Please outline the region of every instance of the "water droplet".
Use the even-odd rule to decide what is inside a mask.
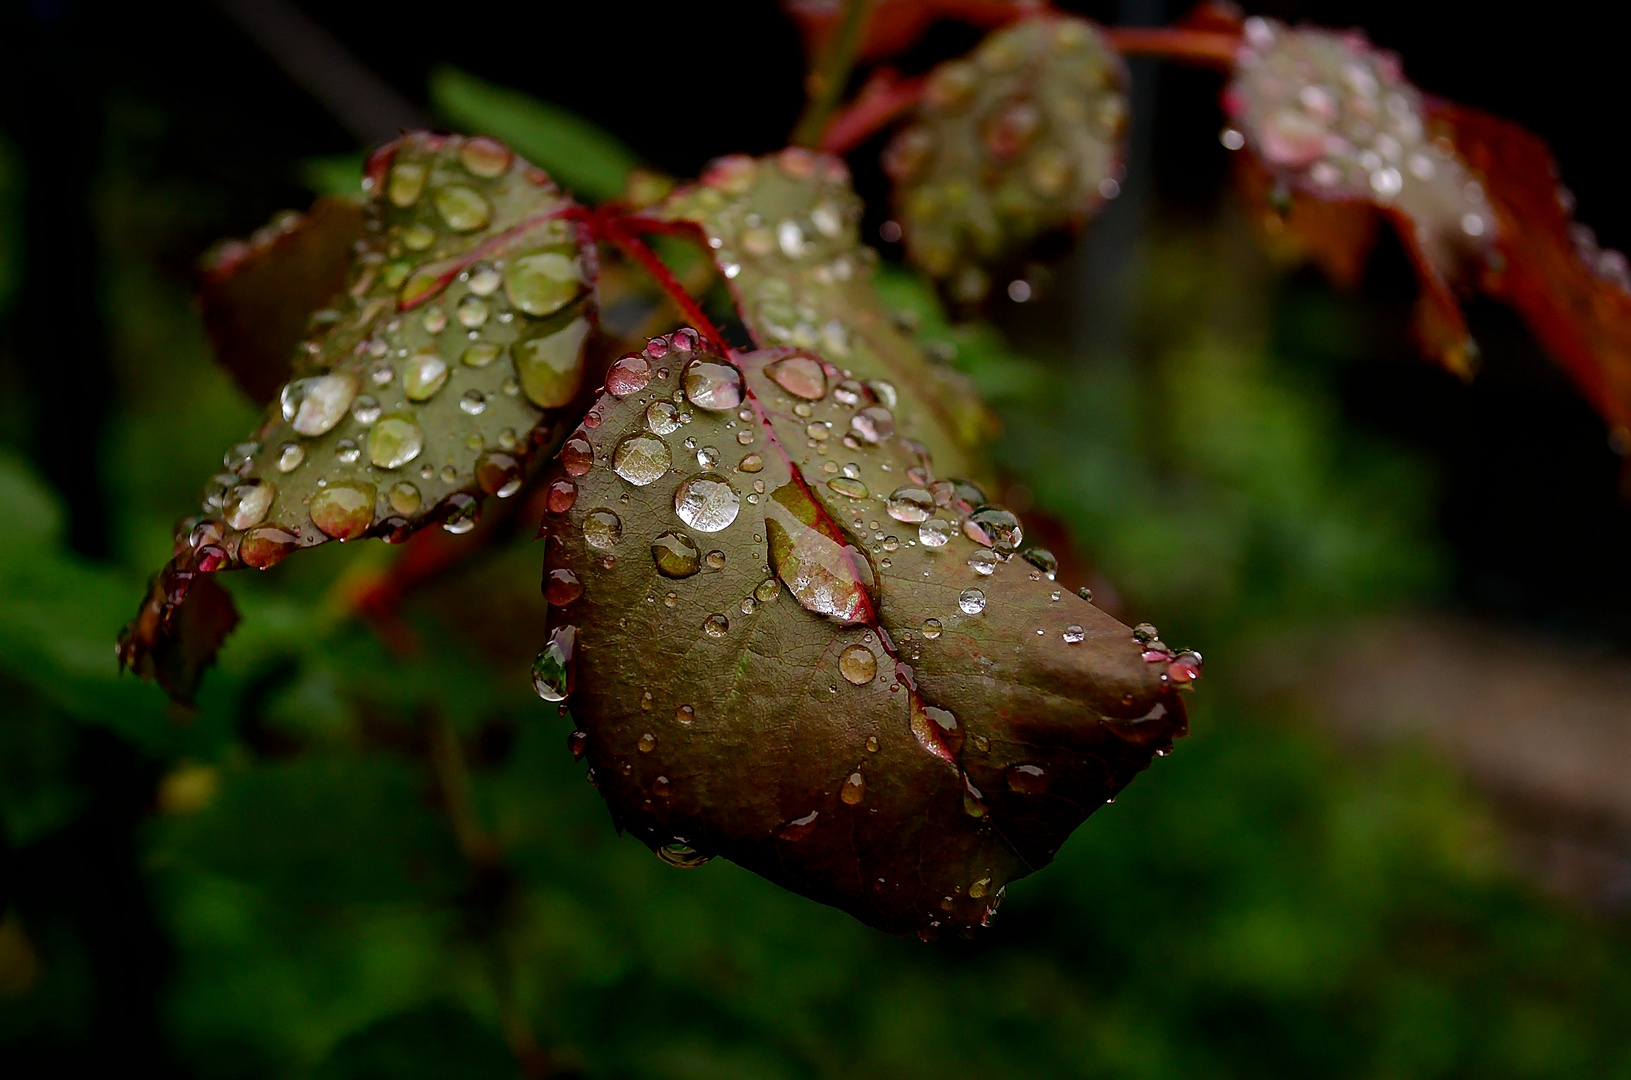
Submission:
[[[460,232],[470,232],[479,230],[487,226],[491,219],[491,207],[487,199],[475,188],[460,184],[451,184],[438,189],[433,196],[433,203],[439,215],[450,228]]]
[[[825,373],[820,362],[809,355],[793,355],[766,365],[765,372],[780,387],[793,396],[813,401],[820,400],[826,396],[827,390]]]
[[[697,359],[686,367],[683,377],[684,392],[689,401],[698,407],[712,411],[727,411],[737,408],[743,401],[743,390],[740,372],[732,364],[708,359]]]
[[[322,532],[334,539],[347,540],[362,535],[372,524],[375,506],[376,489],[371,484],[347,482],[328,485],[313,496],[309,509],[311,520]]]
[[[956,530],[956,525],[952,522],[937,518],[931,518],[921,523],[919,530],[919,541],[926,548],[937,548],[945,546],[954,537]]]
[[[740,507],[740,498],[724,477],[714,474],[704,474],[687,479],[676,490],[674,501],[676,513],[685,524],[701,532],[712,533],[721,531],[735,521]]]
[[[812,831],[819,817],[819,811],[814,811],[799,818],[790,820],[778,829],[779,838],[789,841],[797,841],[802,839]]]
[[[468,329],[477,329],[485,323],[490,313],[490,306],[484,299],[468,293],[458,303],[456,310],[456,316],[461,325]]]
[[[723,614],[715,613],[708,616],[703,625],[704,632],[711,638],[722,638],[729,630],[729,621]]]
[[[1050,581],[1055,579],[1059,563],[1057,558],[1047,549],[1032,547],[1021,554],[1023,558],[1041,571]],[[1056,591],[1053,598],[1059,597]]]
[[[473,529],[479,517],[480,503],[474,496],[461,492],[456,492],[445,499],[442,504],[442,528],[449,533],[457,535],[467,533]],[[444,480],[449,469],[443,469]]]
[[[575,503],[577,494],[577,487],[571,480],[563,479],[557,479],[551,483],[546,493],[546,505],[549,512],[553,514],[563,514],[569,511]]]
[[[865,744],[867,751],[874,753],[879,752],[881,744],[876,736],[869,736]]]
[[[575,760],[581,759],[586,749],[588,738],[588,733],[580,730],[575,730],[568,736],[568,748]]]
[[[924,637],[931,640],[938,638],[942,634],[943,630],[942,624],[938,619],[932,618],[924,619],[920,629]]]
[[[440,333],[447,325],[447,317],[441,306],[431,306],[424,311],[422,318],[422,325],[427,332],[432,335]]]
[[[280,393],[281,414],[297,433],[308,436],[322,435],[336,426],[345,415],[357,391],[357,380],[353,374],[342,372],[295,380],[286,385]]]
[[[963,522],[963,533],[973,541],[1004,555],[1012,553],[1023,538],[1022,528],[1016,516],[1006,510],[996,507],[984,506],[975,511]]]
[[[834,491],[851,498],[860,499],[868,497],[869,491],[866,485],[858,479],[842,476],[828,481],[827,486]]]
[[[775,599],[779,595],[780,587],[775,578],[768,578],[756,587],[754,595],[762,604]]]
[[[706,563],[709,568],[715,570],[719,570],[724,568],[726,562],[726,558],[723,551],[716,549],[709,551],[705,558]]]
[[[674,532],[664,532],[654,539],[651,546],[651,554],[657,570],[663,576],[676,579],[686,578],[697,573],[700,568],[700,553],[696,544],[686,534]]]
[[[514,156],[506,144],[487,136],[477,136],[467,140],[460,150],[460,159],[465,168],[474,175],[483,178],[495,178],[509,169]]]
[[[407,208],[417,201],[423,190],[428,170],[423,164],[412,162],[397,162],[391,168],[387,182],[386,193],[390,201],[399,208]]]
[[[534,688],[539,697],[548,702],[563,702],[572,692],[575,682],[575,627],[568,625],[559,627],[552,632],[548,642],[535,659],[532,666],[532,676]]]
[[[1077,595],[1089,603],[1093,602],[1093,594],[1091,589],[1086,586],[1081,586],[1076,591]]]
[[[980,614],[986,607],[986,598],[983,592],[977,588],[966,588],[959,595],[959,607],[965,614],[972,615]]]
[[[233,529],[244,530],[258,524],[264,519],[274,500],[276,489],[270,481],[254,480],[235,486],[231,489],[223,503],[223,509],[227,524]]]
[[[711,469],[718,464],[720,457],[718,450],[712,447],[705,447],[697,451],[696,458],[698,466],[705,469]]]
[[[515,307],[527,315],[540,318],[553,314],[578,297],[583,290],[582,268],[575,252],[567,245],[558,245],[520,256],[509,265],[504,276],[506,293]]]
[[[762,471],[763,467],[763,460],[761,456],[755,453],[744,456],[739,465],[739,469],[743,472],[752,474]]]
[[[472,344],[465,349],[461,355],[461,361],[464,365],[475,368],[483,368],[491,364],[498,356],[502,350],[499,345],[488,342],[478,342]]]
[[[299,444],[291,441],[283,444],[279,448],[278,453],[277,466],[280,472],[287,473],[292,471],[300,465],[304,460],[305,455],[304,450]]]
[[[544,596],[551,606],[563,606],[576,600],[582,595],[584,588],[577,575],[567,568],[558,568],[551,571],[546,575],[544,585]]]
[[[616,513],[606,508],[599,508],[589,512],[585,518],[583,526],[584,539],[589,546],[602,550],[611,550],[620,540],[622,533],[622,522]]]
[[[497,450],[489,450],[480,455],[475,464],[474,475],[478,485],[485,493],[501,498],[509,498],[518,492],[523,482],[521,461],[513,455]]]
[[[888,498],[886,509],[890,517],[905,523],[920,523],[926,521],[934,512],[934,502],[932,496],[926,489],[915,487],[902,487],[895,490]]]
[[[672,464],[672,456],[668,446],[662,439],[641,432],[624,438],[614,450],[613,467],[616,474],[633,485],[641,487],[651,484],[666,474]]]
[[[351,405],[351,413],[356,422],[362,425],[368,425],[376,422],[381,413],[381,406],[377,399],[368,395],[363,395],[356,398]]]
[[[336,458],[343,463],[354,463],[360,457],[360,451],[355,441],[349,438],[342,438],[335,445]]]
[[[578,316],[561,327],[555,319],[528,327],[510,348],[520,386],[529,401],[542,408],[560,408],[570,403],[578,393],[583,381],[582,349],[590,330],[589,320]]]
[[[564,443],[559,455],[564,469],[570,476],[580,477],[588,473],[593,465],[594,458],[592,445],[582,434],[575,434]]]
[[[994,573],[999,561],[998,557],[991,551],[982,549],[974,552],[967,561],[968,566],[981,576],[989,576]]]
[[[858,770],[850,774],[841,787],[840,792],[841,800],[847,805],[857,805],[863,801],[864,797],[866,784],[864,775]]]
[[[713,856],[703,854],[688,845],[676,842],[661,846],[655,849],[659,858],[666,863],[677,868],[694,868],[711,860]]]
[[[862,645],[852,644],[843,650],[839,658],[838,664],[840,672],[846,680],[855,685],[866,685],[875,679],[877,669],[876,657],[871,650]]]
[[[1063,639],[1066,643],[1074,644],[1079,643],[1085,639],[1085,631],[1080,625],[1072,624],[1065,628],[1062,635]]]
[[[261,525],[248,530],[240,541],[239,557],[244,564],[257,569],[266,569],[278,563],[298,546],[298,537],[295,533],[276,525]]]
[[[657,747],[657,740],[654,734],[650,732],[641,733],[641,735],[637,741],[637,748],[640,753],[645,754],[651,753]]]
[[[870,594],[876,580],[865,556],[842,535],[798,483],[789,483],[773,492],[765,504],[770,566],[804,608],[847,624],[870,621],[875,608]]]
[[[953,762],[963,744],[964,734],[954,714],[948,710],[924,704],[914,692],[911,697],[910,726],[914,736],[922,748],[945,761]]]
[[[861,410],[852,417],[849,430],[852,435],[861,441],[870,444],[877,444],[894,434],[895,426],[893,416],[888,409],[878,406],[872,406]]]
[[[651,379],[652,367],[648,359],[638,355],[628,355],[619,359],[609,367],[605,382],[606,390],[614,396],[620,399],[646,388]]]
[[[416,486],[410,482],[400,481],[390,488],[388,494],[388,500],[394,512],[401,514],[411,514],[417,511],[421,504],[421,494]]]
[[[1146,622],[1138,623],[1131,632],[1135,640],[1147,644],[1159,638],[1159,631],[1153,624]]]
[[[672,403],[665,401],[657,401],[648,406],[646,413],[647,426],[654,434],[663,435],[671,433],[678,429],[681,423],[679,411]]]
[[[986,876],[970,884],[968,894],[971,899],[979,899],[984,897],[987,893],[991,880],[990,876]]]
[[[675,721],[683,726],[689,726],[694,722],[695,716],[695,710],[693,706],[689,704],[684,704],[676,708]]]
[[[448,367],[442,357],[435,353],[423,352],[408,358],[404,368],[404,392],[409,401],[420,402],[428,400],[442,388],[448,378]]]

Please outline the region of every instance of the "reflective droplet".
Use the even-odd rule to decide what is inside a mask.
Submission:
[[[575,626],[560,626],[550,634],[549,641],[533,661],[532,676],[535,691],[544,701],[557,702],[564,701],[573,690],[575,681]]]
[[[708,616],[703,625],[703,630],[709,637],[716,638],[722,637],[729,631],[729,621],[723,614],[715,613]]]
[[[651,363],[647,358],[637,355],[627,355],[614,362],[608,370],[605,382],[606,390],[614,396],[620,399],[644,389],[650,382],[652,371]]]
[[[986,604],[986,598],[983,592],[975,587],[962,590],[959,596],[959,607],[965,614],[974,615],[984,611]]]
[[[486,263],[479,263],[471,268],[468,282],[468,286],[471,292],[480,297],[487,297],[497,290],[502,281],[502,277],[494,267]]]
[[[1025,794],[1043,794],[1047,787],[1045,772],[1040,766],[1026,764],[1012,766],[1006,770],[1007,785],[1011,790]]]
[[[765,603],[775,599],[779,595],[780,587],[775,578],[768,578],[756,587],[754,595],[760,603]]]
[[[710,533],[719,532],[734,522],[739,512],[740,498],[724,477],[713,474],[704,474],[687,479],[681,484],[674,495],[675,512],[685,524],[701,532]]]
[[[582,268],[576,253],[568,246],[560,245],[520,256],[511,263],[505,272],[504,281],[506,292],[513,305],[527,315],[540,318],[553,314],[578,297],[583,290]]]
[[[684,392],[688,400],[697,407],[713,411],[725,411],[737,408],[743,400],[743,390],[740,372],[730,363],[706,359],[697,359],[686,367],[683,377]]]
[[[982,899],[987,893],[991,880],[989,876],[979,879],[969,885],[968,894],[971,899]]]
[[[705,469],[714,468],[718,463],[720,458],[719,451],[712,447],[704,447],[697,451],[696,458],[698,466]]]
[[[582,434],[574,434],[564,443],[559,455],[564,469],[570,476],[580,477],[588,473],[593,465],[594,458],[592,445]]]
[[[847,805],[857,805],[863,801],[865,792],[866,783],[864,775],[858,770],[849,775],[841,787],[840,792],[841,800]]]
[[[411,416],[398,414],[383,418],[369,432],[367,442],[370,461],[379,468],[394,469],[410,462],[419,456],[423,449],[424,441],[423,431]]]
[[[870,491],[862,481],[845,476],[841,476],[828,481],[827,486],[832,490],[848,497],[856,499],[863,499],[868,497]]]
[[[675,721],[683,726],[689,726],[695,721],[695,710],[693,706],[689,704],[684,704],[676,708]]]
[[[865,745],[868,752],[876,753],[880,750],[881,744],[876,736],[868,736]]]
[[[473,529],[479,517],[480,503],[474,496],[461,492],[455,492],[447,497],[442,504],[441,526],[447,532],[457,535],[467,533]],[[443,473],[445,480],[448,470],[444,468]]]
[[[360,450],[355,441],[349,438],[341,438],[335,445],[335,452],[337,459],[343,463],[351,464],[357,461],[360,455]]]
[[[655,434],[662,435],[672,433],[681,426],[679,410],[671,403],[666,401],[658,401],[653,403],[646,409],[646,420],[648,428]]]
[[[375,506],[376,489],[370,484],[349,482],[328,485],[313,496],[308,512],[312,521],[322,532],[334,539],[346,540],[361,536],[372,524]]]
[[[512,497],[521,487],[523,480],[521,460],[513,455],[497,450],[489,450],[480,455],[475,464],[474,475],[478,485],[485,493],[500,498]]]
[[[1085,639],[1085,631],[1080,625],[1072,624],[1065,628],[1062,635],[1063,639],[1066,643],[1074,644],[1079,643]]]
[[[672,455],[665,440],[643,433],[637,433],[622,440],[615,449],[613,459],[613,469],[616,474],[633,485],[642,487],[651,484],[666,474],[672,464]]]
[[[485,323],[490,313],[489,304],[484,300],[472,294],[466,294],[458,303],[456,310],[456,316],[461,325],[468,329],[477,329]]]
[[[406,208],[416,202],[423,190],[428,170],[423,164],[414,162],[397,162],[391,167],[386,186],[386,194],[390,201],[399,208]]]
[[[401,514],[413,514],[420,508],[422,500],[420,491],[415,485],[407,481],[399,481],[390,488],[388,494],[388,500],[394,512]]]
[[[466,140],[460,151],[460,159],[465,168],[474,175],[484,178],[494,178],[508,171],[514,156],[506,144],[487,136],[477,136]]]
[[[945,546],[955,534],[956,526],[953,522],[937,518],[931,518],[921,523],[919,530],[919,541],[925,548],[937,548]]]
[[[890,517],[905,523],[922,523],[934,513],[934,502],[930,493],[924,488],[912,487],[902,487],[895,490],[888,498],[886,509]]]
[[[381,406],[377,399],[368,395],[361,395],[354,400],[351,407],[351,413],[353,417],[359,424],[368,425],[376,422],[381,413]]]
[[[424,311],[422,318],[422,324],[428,333],[434,335],[439,333],[447,326],[447,317],[441,306],[431,306]]]
[[[1000,554],[1011,554],[1023,539],[1023,532],[1017,517],[1008,511],[997,507],[985,506],[974,511],[963,523],[963,533],[973,541],[993,549]]]
[[[777,831],[778,837],[784,840],[795,842],[804,838],[813,830],[819,817],[820,811],[813,811],[808,814],[789,821],[781,826]]]
[[[920,629],[924,637],[931,640],[938,638],[942,634],[943,630],[942,624],[938,619],[932,618],[924,619]]]
[[[606,507],[590,511],[584,520],[583,531],[585,541],[592,547],[602,550],[611,550],[620,540],[622,533],[622,522],[616,513]]]
[[[580,730],[575,730],[568,736],[568,748],[575,760],[581,759],[586,749],[588,738],[588,733]]]
[[[564,479],[558,479],[552,482],[546,493],[546,507],[551,514],[563,514],[569,511],[575,503],[577,495],[577,485],[570,480]]]
[[[298,434],[315,437],[328,432],[344,418],[358,388],[355,376],[346,371],[292,381],[282,389],[280,399],[282,416]]]
[[[281,561],[298,546],[298,536],[293,532],[276,525],[262,525],[249,529],[241,539],[239,547],[239,558],[244,564],[256,569],[266,569]]]
[[[279,448],[277,462],[277,466],[280,472],[287,473],[292,471],[300,465],[304,460],[305,455],[304,450],[299,444],[291,441],[283,444]]]
[[[244,530],[258,524],[264,519],[272,504],[276,491],[275,485],[267,481],[255,480],[232,487],[223,503],[226,522],[233,529]]]
[[[583,380],[582,347],[590,331],[589,321],[582,317],[573,319],[562,328],[549,321],[531,327],[511,345],[510,350],[521,388],[529,401],[542,408],[562,408],[577,396]]]
[[[875,678],[877,670],[876,658],[873,652],[863,645],[853,644],[843,650],[839,657],[838,665],[840,672],[846,680],[855,685],[864,685],[870,683]]]
[[[827,393],[826,377],[821,362],[807,355],[793,355],[766,365],[765,372],[780,387],[793,396],[812,401],[821,400]]]
[[[722,569],[725,565],[726,559],[723,551],[716,549],[709,551],[704,559],[709,568],[716,570]]]
[[[935,756],[952,763],[963,746],[964,734],[955,716],[950,710],[924,704],[914,692],[910,701],[910,727],[915,738],[921,747]]]
[[[860,411],[851,418],[850,433],[861,441],[870,444],[876,444],[892,436],[895,430],[894,419],[889,410],[880,406],[871,406]]]
[[[423,352],[410,357],[405,363],[404,374],[404,392],[409,401],[419,402],[430,400],[442,387],[448,378],[448,367],[442,357],[435,353]]]
[[[757,454],[749,454],[743,457],[739,465],[739,469],[743,472],[752,474],[762,471],[763,467],[763,460],[761,456]]]
[[[1050,581],[1055,579],[1059,563],[1057,558],[1047,549],[1032,547],[1022,553],[1023,558],[1041,571]]]
[[[770,566],[803,608],[846,624],[870,621],[876,609],[870,593],[876,584],[873,572],[865,556],[839,533],[828,518],[796,482],[779,487],[764,504]]]
[[[679,579],[695,575],[700,569],[701,561],[698,546],[686,534],[670,531],[658,535],[651,544],[652,558],[658,572],[665,577]]]
[[[460,398],[459,402],[460,410],[469,415],[478,415],[485,411],[487,403],[485,395],[479,390],[472,389],[466,391]]]
[[[582,595],[584,588],[577,575],[567,568],[557,568],[549,572],[545,579],[544,594],[547,601],[553,606],[563,606],[571,603]]]
[[[433,196],[433,203],[439,215],[450,228],[460,232],[472,232],[486,227],[491,219],[491,207],[487,199],[475,188],[460,184],[452,184],[438,189]]]
[[[640,753],[645,754],[651,753],[657,747],[657,740],[654,734],[650,732],[646,732],[641,735],[637,741],[637,748]]]
[[[489,342],[478,342],[472,344],[465,349],[461,355],[461,361],[464,365],[476,368],[483,368],[491,364],[498,356],[502,350],[499,345]]]
[[[997,555],[992,551],[981,549],[974,552],[967,561],[968,566],[977,574],[984,576],[989,576],[994,573],[999,561]]]
[[[655,848],[659,858],[666,863],[677,868],[694,868],[711,860],[713,856],[703,854],[684,843],[672,843]]]

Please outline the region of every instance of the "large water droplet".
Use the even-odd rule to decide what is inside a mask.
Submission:
[[[489,450],[479,455],[473,472],[478,485],[485,493],[502,499],[511,497],[519,490],[523,482],[522,463],[516,456],[499,450]]]
[[[404,364],[404,392],[409,401],[423,402],[434,396],[447,381],[448,369],[446,362],[440,355],[432,352],[423,352],[410,357]]]
[[[468,532],[473,529],[479,517],[481,503],[475,497],[463,492],[455,492],[442,501],[441,527],[450,534],[460,535]],[[449,473],[454,472],[450,466],[443,468],[443,481],[452,482]]]
[[[347,371],[292,381],[283,388],[280,398],[282,416],[298,434],[309,436],[322,435],[336,426],[345,415],[358,389],[356,377]]]
[[[914,692],[910,699],[910,727],[914,736],[921,747],[937,757],[952,763],[963,745],[964,734],[955,716],[950,710],[924,704]]]
[[[578,317],[559,327],[554,320],[529,327],[511,346],[511,353],[522,389],[529,401],[542,408],[560,408],[570,403],[577,394],[583,382],[582,348],[591,327],[587,319]]]
[[[544,701],[557,702],[564,701],[572,692],[575,682],[575,665],[574,660],[576,628],[568,625],[559,627],[551,633],[549,641],[533,661],[532,676],[535,691]]]
[[[557,479],[551,483],[546,493],[546,507],[551,514],[563,514],[569,511],[575,503],[577,495],[577,486],[571,480],[563,479]]]
[[[869,648],[858,644],[852,644],[843,650],[839,657],[838,665],[840,672],[847,681],[855,685],[864,685],[871,682],[876,676],[877,664],[875,655]]]
[[[606,390],[614,396],[620,399],[644,389],[650,382],[652,371],[651,363],[647,358],[637,355],[629,355],[621,358],[612,364],[607,373],[605,382]]]
[[[656,536],[651,545],[652,557],[657,570],[663,576],[677,579],[692,576],[698,572],[701,564],[700,553],[696,543],[683,533],[669,531]]]
[[[342,541],[361,536],[372,524],[375,506],[376,488],[370,484],[354,482],[344,482],[328,485],[313,496],[309,509],[310,520],[326,535]]]
[[[388,500],[393,511],[400,514],[411,514],[416,512],[422,504],[422,497],[418,488],[409,481],[399,481],[390,488],[388,494]]]
[[[571,477],[582,477],[590,471],[594,462],[594,454],[592,444],[580,433],[576,433],[566,440],[559,455],[563,468]]]
[[[616,513],[607,508],[599,508],[589,512],[584,521],[583,532],[586,542],[592,547],[602,550],[611,550],[619,541],[622,534],[622,522]]]
[[[857,548],[847,542],[798,483],[791,483],[777,489],[764,504],[770,566],[804,608],[847,624],[871,621],[875,608],[870,593],[876,582],[869,562]]]
[[[655,434],[662,435],[671,433],[681,427],[681,419],[679,411],[673,404],[667,401],[653,402],[646,410],[646,420],[648,428]]]
[[[1062,634],[1063,639],[1066,643],[1073,644],[1079,643],[1085,639],[1085,631],[1080,625],[1072,624],[1065,628]]]
[[[1001,554],[1011,554],[1023,540],[1022,528],[1016,516],[1007,510],[996,507],[985,506],[974,511],[963,523],[963,531],[971,540],[990,548]]]
[[[513,160],[513,154],[505,144],[496,139],[486,136],[477,136],[467,140],[460,150],[460,159],[465,168],[476,176],[488,179],[495,178],[508,170]]]
[[[278,563],[298,546],[298,536],[293,532],[276,525],[262,525],[250,529],[240,541],[239,557],[244,564],[257,569],[265,569]]]
[[[367,443],[369,458],[375,466],[387,469],[397,468],[417,458],[423,449],[424,439],[422,429],[410,415],[392,415],[380,420],[369,432]]]
[[[968,566],[977,574],[983,576],[989,576],[993,574],[999,562],[998,557],[993,551],[981,549],[975,551],[968,559]]]
[[[558,245],[520,256],[511,263],[505,273],[505,289],[512,303],[525,314],[539,318],[553,314],[578,297],[583,290],[582,268],[575,252],[567,245]]]
[[[729,632],[729,622],[726,616],[720,613],[715,613],[708,616],[703,625],[704,632],[711,638],[721,638]]]
[[[633,485],[642,487],[651,484],[666,474],[672,464],[671,452],[665,441],[649,434],[637,433],[622,440],[615,449],[613,459],[613,469],[616,474]]]
[[[779,387],[795,397],[813,401],[820,400],[826,396],[827,388],[825,373],[820,362],[809,355],[793,355],[766,365],[765,371]]]
[[[276,491],[275,486],[267,481],[255,480],[232,487],[222,505],[227,523],[233,529],[244,530],[258,524],[264,519],[272,504]]]
[[[959,607],[965,614],[972,615],[980,614],[986,608],[986,596],[979,588],[966,588],[959,594]]]
[[[863,442],[870,444],[876,444],[892,436],[895,430],[894,418],[888,409],[878,406],[871,406],[861,410],[852,417],[850,425],[850,433]]]
[[[304,461],[305,453],[300,444],[291,441],[281,445],[278,451],[277,466],[280,472],[287,473],[292,471]]]
[[[390,201],[399,208],[407,208],[417,201],[423,191],[427,174],[426,165],[414,162],[397,162],[391,168],[387,183],[386,192]]]
[[[889,516],[898,521],[906,523],[922,523],[934,513],[934,503],[932,495],[925,488],[913,487],[902,487],[897,489],[889,496],[886,507]]]
[[[954,537],[956,530],[955,523],[940,518],[932,518],[922,522],[919,528],[919,541],[925,548],[937,548],[945,546]]]
[[[740,373],[734,365],[721,361],[698,358],[686,367],[683,377],[683,385],[686,396],[694,406],[712,411],[725,411],[737,408],[743,400],[743,387]]]
[[[704,474],[687,479],[676,490],[674,501],[676,513],[685,524],[701,532],[710,533],[718,532],[729,526],[737,517],[740,505],[740,498],[724,477],[714,474]]]
[[[433,203],[438,213],[450,228],[460,232],[472,232],[486,227],[491,219],[491,206],[487,199],[473,187],[454,183],[438,189],[433,196]]]
[[[583,584],[574,572],[566,568],[557,568],[547,573],[544,584],[544,596],[551,606],[562,606],[571,603],[580,597],[584,590]]]
[[[932,618],[927,618],[921,625],[921,631],[924,637],[931,640],[938,638],[943,633],[943,628],[942,624],[938,619]]]

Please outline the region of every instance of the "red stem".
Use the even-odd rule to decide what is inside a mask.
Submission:
[[[890,72],[880,72],[871,79],[852,103],[834,117],[821,138],[819,146],[822,151],[843,156],[918,104],[926,80],[922,77],[902,80]]]
[[[1222,70],[1233,69],[1240,39],[1238,34],[1220,31],[1205,31],[1176,28],[1108,27],[1103,30],[1111,44],[1124,55],[1150,57]]]
[[[650,247],[646,245],[625,221],[615,218],[609,218],[600,223],[600,234],[607,240],[615,244],[641,264],[679,308],[682,314],[698,332],[713,343],[723,353],[728,353],[730,348],[723,336],[697,302]]]

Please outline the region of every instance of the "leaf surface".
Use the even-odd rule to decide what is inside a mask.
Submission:
[[[956,475],[981,475],[986,471],[978,450],[996,431],[996,422],[959,373],[930,359],[895,319],[876,288],[877,253],[859,239],[861,204],[851,185],[847,167],[837,157],[792,148],[759,159],[738,155],[715,160],[698,183],[678,190],[656,209],[660,215],[696,222],[704,231],[718,270],[726,279],[740,315],[756,345],[821,349],[823,355],[862,381],[884,381],[902,433],[924,444],[943,468]]]
[[[594,318],[595,255],[567,214],[575,207],[544,174],[493,139],[414,134],[388,145],[371,158],[364,183],[369,195],[368,218],[337,302],[313,312],[293,356],[292,374],[255,432],[228,452],[203,501],[204,516],[183,522],[172,562],[155,578],[142,611],[121,640],[120,659],[142,673],[179,672],[165,688],[189,698],[202,664],[171,660],[172,653],[209,660],[220,640],[195,637],[193,627],[223,636],[232,619],[184,620],[176,614],[203,574],[243,566],[266,569],[300,548],[369,535],[398,539],[429,523],[460,533],[473,526],[481,497],[514,495],[534,447],[550,441],[562,415],[583,390],[584,349]]]
[[[1116,188],[1128,112],[1125,65],[1090,22],[1072,17],[1031,18],[991,34],[970,56],[940,65],[928,78],[915,122],[897,135],[886,152],[883,164],[895,183],[895,207],[911,259],[962,303],[977,303],[989,292],[991,270],[1020,256],[1043,235],[1075,226],[1094,212]]]
[[[612,366],[606,393],[564,447],[551,491],[545,578],[552,634],[533,671],[541,697],[568,701],[584,730],[573,737],[619,826],[681,865],[718,854],[885,930],[926,934],[988,923],[1007,883],[1047,863],[1072,830],[1186,729],[1176,689],[1199,673],[1199,656],[1172,653],[1146,630],[1138,636],[1013,553],[1022,538],[1013,515],[985,505],[976,486],[942,478],[920,446],[894,432],[892,411],[862,384],[808,351],[781,349],[740,355],[734,368],[685,329]]]

